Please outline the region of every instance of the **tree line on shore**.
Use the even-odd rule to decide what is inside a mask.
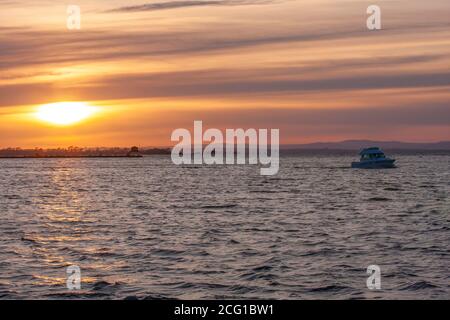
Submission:
[[[83,148],[72,146],[65,148],[16,148],[8,148],[0,149],[0,157],[68,157],[72,156],[76,157],[103,156],[125,156],[130,152],[130,148],[115,147],[111,148]],[[143,155],[168,154],[171,152],[169,148],[144,148],[139,150],[139,153]]]

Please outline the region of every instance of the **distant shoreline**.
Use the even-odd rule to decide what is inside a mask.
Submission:
[[[435,154],[446,155],[450,154],[450,141],[445,141],[430,143],[418,143],[391,141],[351,140],[336,142],[322,142],[306,144],[290,144],[280,145],[280,155],[353,155],[357,155],[359,151],[366,147],[375,146],[379,147],[389,154]],[[48,149],[38,148],[31,149],[13,148],[0,149],[0,159],[62,159],[77,158],[81,159],[108,158],[127,158],[147,156],[152,155],[170,155],[172,151],[170,147],[162,147],[158,148],[146,147],[139,149],[138,147],[126,148],[120,147],[100,148],[89,148],[69,147],[67,148],[52,148]]]
[[[170,156],[170,152],[164,152],[160,153],[152,153],[136,155],[124,155],[120,154],[116,155],[7,155],[9,156],[0,155],[0,160],[7,159],[82,159],[98,159],[102,158],[106,159],[111,158],[142,158],[152,156]],[[355,156],[358,154],[357,150],[343,149],[300,149],[284,149],[280,150],[280,156]],[[388,154],[407,155],[441,155],[450,156],[450,150],[436,150],[424,149],[420,150],[408,149],[384,149]]]
[[[137,147],[132,147],[131,149],[125,148],[86,148],[70,147],[65,149],[60,148],[58,149],[44,149],[40,148],[32,149],[10,148],[0,150],[0,159],[24,159],[69,158],[139,158],[145,155],[170,154],[170,149],[165,149],[157,148],[141,150]]]

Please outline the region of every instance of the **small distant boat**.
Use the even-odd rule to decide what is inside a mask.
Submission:
[[[361,157],[359,162],[352,162],[351,167],[354,168],[363,168],[367,169],[378,168],[395,168],[394,162],[397,160],[386,157],[384,153],[380,148],[376,147],[372,147],[370,148],[365,148],[359,153]]]
[[[142,157],[142,155],[139,151],[138,147],[134,146],[133,146],[129,152],[127,153],[127,157]]]

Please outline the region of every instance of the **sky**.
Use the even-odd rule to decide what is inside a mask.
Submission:
[[[374,0],[370,1],[328,0],[71,0],[71,4],[81,6],[81,30],[67,30],[67,1],[0,0],[0,147],[138,146],[169,146],[172,131],[178,128],[193,129],[193,120],[202,120],[205,128],[232,128],[279,129],[281,143],[288,144],[352,139],[397,140],[415,142],[450,141],[450,1],[446,0]],[[45,104],[68,101],[85,103],[96,108],[95,114],[73,125],[61,126],[43,121],[36,116],[36,109]],[[369,31],[366,26],[367,7],[373,4],[380,5],[383,30]]]

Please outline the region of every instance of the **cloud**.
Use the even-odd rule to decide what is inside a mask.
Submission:
[[[269,0],[219,0],[215,1],[205,0],[188,0],[186,1],[177,1],[161,2],[145,4],[141,5],[129,6],[120,7],[115,9],[110,10],[107,12],[136,12],[149,11],[164,10],[182,8],[190,7],[211,6],[230,6],[253,5],[263,5],[273,3],[273,1]]]
[[[409,89],[417,90],[444,87],[450,87],[450,72],[412,72],[401,74],[387,74],[383,71],[366,75],[349,75],[344,71],[337,75],[317,79],[309,76],[296,75],[296,70],[289,70],[285,68],[275,68],[271,70],[213,70],[174,72],[147,74],[123,74],[99,78],[76,84],[65,84],[56,85],[50,84],[34,83],[15,85],[0,86],[0,106],[6,106],[49,102],[60,96],[83,100],[111,100],[134,99],[169,98],[223,98],[237,96],[260,96],[278,94],[285,95],[290,94],[303,95],[308,94],[325,95],[333,93],[355,91]]]
[[[261,33],[243,28],[240,33],[234,29],[220,28],[216,29],[212,27],[194,31],[177,30],[173,31],[169,30],[123,32],[119,31],[94,31],[74,33],[69,33],[62,31],[11,30],[0,33],[0,78],[9,77],[5,72],[18,67],[47,65],[72,64],[110,60],[120,60],[146,58],[169,58],[191,56],[199,56],[203,54],[219,54],[225,51],[246,49],[272,45],[323,42],[317,47],[326,46],[325,41],[343,40],[368,41],[367,31],[344,27],[333,30],[301,30],[294,29]],[[405,28],[400,27],[386,32],[369,35],[371,40],[389,43],[392,37],[418,31],[411,27]],[[420,27],[420,31],[429,31],[440,36],[441,26]]]

